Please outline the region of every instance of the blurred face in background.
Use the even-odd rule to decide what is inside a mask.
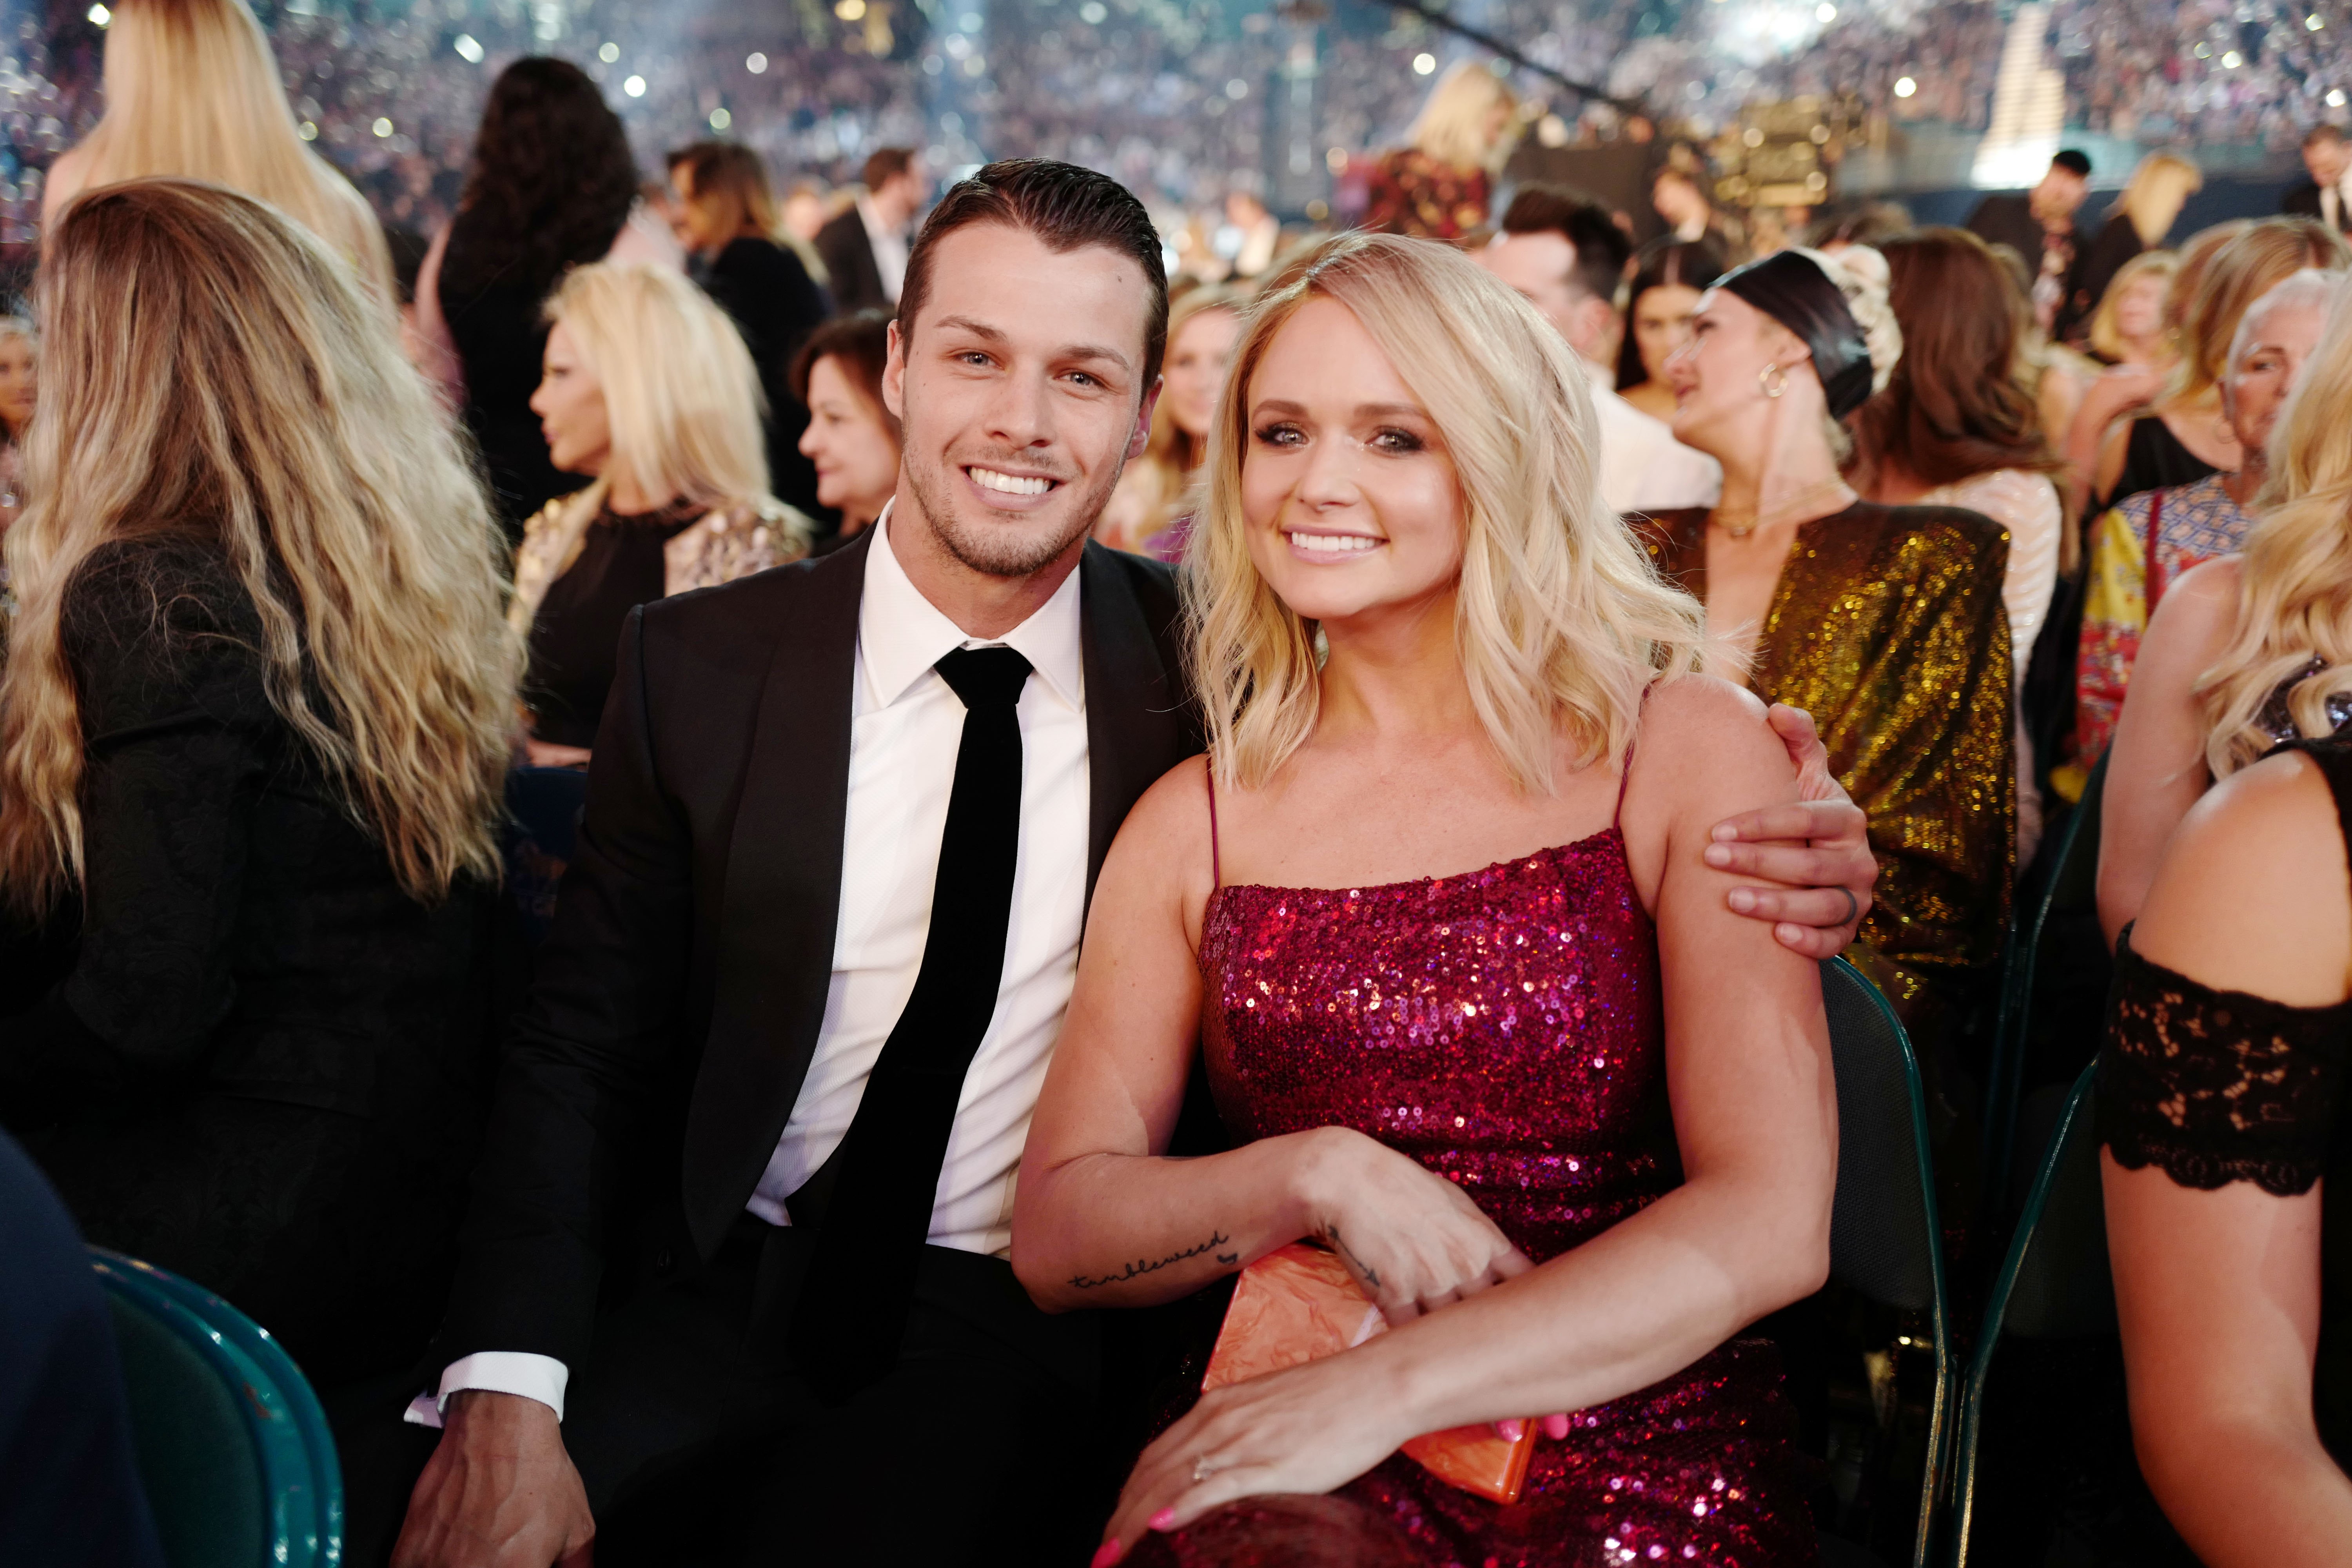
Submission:
[[[1664,385],[1667,357],[1691,340],[1693,314],[1701,298],[1700,290],[1680,284],[1663,284],[1643,291],[1631,305],[1631,326],[1647,381]]]
[[[1210,430],[1226,369],[1240,333],[1239,315],[1229,310],[1208,310],[1189,319],[1169,342],[1165,356],[1162,394],[1177,428],[1194,442],[1204,441]]]
[[[0,423],[5,423],[9,438],[20,440],[26,426],[34,414],[37,386],[36,347],[33,339],[18,332],[0,337]]]
[[[551,329],[543,358],[543,378],[529,405],[539,416],[553,466],[563,471],[597,477],[604,472],[611,451],[610,421],[601,378],[561,321]]]
[[[797,447],[815,464],[818,500],[821,504],[842,512],[845,531],[854,531],[877,519],[895,490],[899,468],[899,448],[881,413],[866,397],[834,355],[817,359],[808,372],[809,425]]]
[[[675,230],[682,246],[691,252],[708,252],[721,248],[737,236],[721,230],[719,216],[713,211],[713,204],[698,200],[694,190],[692,165],[682,163],[674,171],[672,182],[677,195],[672,205]]]
[[[2168,277],[2146,273],[2132,279],[2117,298],[2116,309],[2116,330],[2126,342],[2153,342],[2163,331],[2163,307],[2170,281]]]
[[[2030,207],[2034,216],[2048,225],[2070,220],[2087,196],[2088,184],[2085,178],[2061,165],[2053,164],[2031,194]]]
[[[2316,302],[2277,305],[2261,312],[2244,332],[2241,348],[2221,384],[2225,415],[2249,460],[2258,461],[2277,422],[2280,412],[2302,368],[2317,343],[2326,318],[2326,306]]]
[[[1714,289],[1704,294],[1693,317],[1691,340],[1668,357],[1664,369],[1677,399],[1672,427],[1677,440],[1721,458],[1753,458],[1769,426],[1773,400],[1765,386],[1795,381],[1810,364],[1802,346],[1788,329],[1734,293]],[[1767,369],[1776,365],[1781,368],[1777,384]]]
[[[2326,186],[2340,184],[2348,163],[2352,164],[2352,148],[2341,140],[2323,138],[2302,149],[2302,157],[2307,171],[2316,184]]]
[[[782,204],[782,219],[787,231],[804,243],[813,242],[827,219],[826,206],[823,198],[814,190],[803,186],[789,194]]]

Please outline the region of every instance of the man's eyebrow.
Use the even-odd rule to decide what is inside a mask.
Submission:
[[[1101,344],[1081,342],[1056,348],[1050,357],[1057,361],[1108,362],[1131,373],[1135,365],[1132,356],[1114,347]],[[950,316],[940,319],[938,330],[964,333],[990,343],[1001,345],[1010,341],[1005,331],[976,319],[961,316]]]

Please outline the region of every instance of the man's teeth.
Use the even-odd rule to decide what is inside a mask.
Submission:
[[[1370,536],[1333,535],[1294,532],[1289,536],[1297,546],[1310,552],[1336,554],[1369,552],[1381,542]]]
[[[1042,495],[1051,488],[1051,481],[1042,477],[1027,478],[1014,476],[979,467],[972,467],[967,469],[976,484],[986,489],[1014,495]]]

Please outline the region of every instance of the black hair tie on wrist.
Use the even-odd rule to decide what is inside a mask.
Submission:
[[[1863,332],[1843,295],[1815,261],[1800,252],[1787,249],[1723,274],[1713,286],[1728,290],[1791,331],[1806,344],[1826,395],[1831,417],[1841,420],[1865,403],[1873,393],[1874,369]]]

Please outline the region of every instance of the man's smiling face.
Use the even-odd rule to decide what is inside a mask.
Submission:
[[[1108,247],[1089,245],[1057,253],[1026,229],[983,221],[952,231],[938,241],[918,319],[893,325],[884,395],[903,425],[902,492],[941,550],[969,569],[993,577],[1025,577],[1042,571],[1076,548],[1092,531],[1128,458],[1140,451],[1148,433],[1153,389],[1143,384],[1152,288],[1137,262]]]

